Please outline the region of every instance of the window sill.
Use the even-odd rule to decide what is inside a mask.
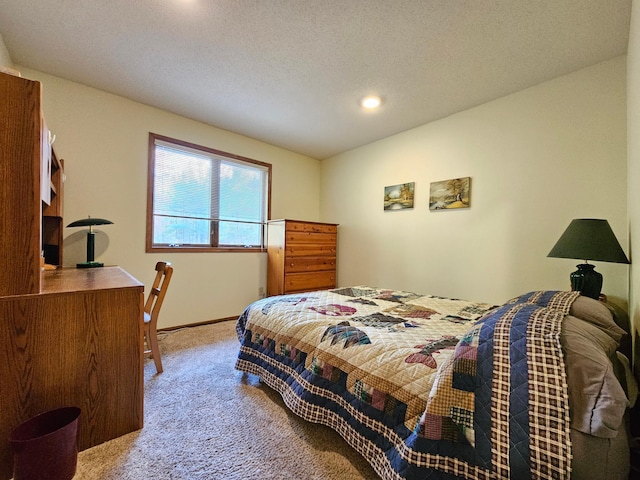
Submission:
[[[146,248],[146,253],[194,253],[198,252],[203,253],[230,253],[228,252],[237,253],[253,253],[266,252],[267,248],[253,247],[210,247],[188,246],[176,246],[174,247],[166,246]]]

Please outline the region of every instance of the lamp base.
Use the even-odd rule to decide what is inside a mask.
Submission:
[[[103,267],[104,265],[103,263],[99,262],[92,261],[90,262],[85,262],[76,264],[77,268],[90,268]]]
[[[595,266],[590,264],[579,264],[577,266],[578,270],[570,274],[571,286],[573,291],[578,291],[583,295],[597,300],[599,298],[603,281],[602,275],[594,270]]]

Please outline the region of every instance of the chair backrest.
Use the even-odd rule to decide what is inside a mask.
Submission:
[[[166,262],[157,262],[155,269],[157,273],[153,284],[146,301],[144,308],[144,312],[150,316],[151,323],[155,325],[161,307],[169,285],[173,271],[172,263]]]

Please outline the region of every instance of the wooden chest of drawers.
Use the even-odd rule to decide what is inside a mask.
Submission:
[[[268,221],[267,240],[268,262],[267,287],[267,295],[271,296],[290,293],[335,288],[336,284],[336,269],[337,225],[333,224],[288,220]]]

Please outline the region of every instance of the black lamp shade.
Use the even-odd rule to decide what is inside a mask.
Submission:
[[[629,264],[628,259],[616,238],[607,220],[597,219],[574,219],[567,228],[547,256],[549,257],[579,259]]]
[[[77,264],[77,268],[92,268],[105,266],[103,263],[95,261],[95,234],[92,227],[96,225],[114,224],[110,220],[88,217],[88,218],[75,221],[66,226],[69,227],[84,227],[88,226],[89,230],[87,234],[87,261],[82,263]]]
[[[88,218],[75,221],[66,226],[69,227],[76,227],[89,226],[109,224],[113,224],[113,222],[105,219],[88,217]]]
[[[629,260],[617,240],[607,220],[597,219],[574,219],[567,228],[547,256],[559,258],[584,259],[585,263],[577,266],[578,270],[570,275],[572,289],[592,298],[599,298],[603,281],[602,275],[594,270],[594,266],[586,263],[589,260],[628,264]]]

